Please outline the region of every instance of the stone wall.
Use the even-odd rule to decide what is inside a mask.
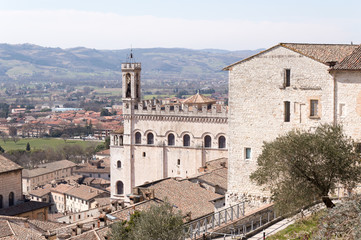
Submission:
[[[268,201],[264,198],[270,195],[251,182],[249,176],[257,167],[257,158],[262,150],[263,141],[272,141],[277,137],[295,128],[311,130],[320,124],[333,121],[333,79],[328,70],[328,66],[283,47],[278,46],[250,59],[233,66],[229,71],[229,160],[228,191],[226,197],[227,206],[245,199],[255,201]],[[310,117],[310,99],[318,100],[318,117]],[[291,69],[291,85],[286,88],[284,84],[285,76],[285,69]],[[285,123],[285,101],[290,101],[290,121]],[[250,158],[246,160],[246,148],[250,148]]]
[[[14,192],[14,204],[15,206],[19,200],[20,202],[23,198],[22,197],[22,180],[21,175],[22,171],[20,168],[19,170],[2,173],[1,174],[0,194],[2,197],[3,204],[2,207],[4,208],[9,207],[9,196],[10,192]]]

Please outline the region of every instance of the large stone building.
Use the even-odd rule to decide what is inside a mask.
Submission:
[[[122,64],[122,76],[123,84],[122,88],[123,104],[124,128],[111,135],[111,199],[122,199],[128,202],[133,187],[149,182],[170,177],[180,177],[185,178],[196,174],[199,168],[204,165],[207,161],[227,156],[227,134],[228,130],[227,115],[227,106],[217,104],[214,100],[199,94],[194,95],[182,103],[174,103],[166,104],[160,100],[141,100],[141,63],[128,62]]]
[[[249,176],[257,167],[257,158],[262,150],[263,141],[271,141],[293,129],[313,130],[322,123],[343,124],[345,133],[361,143],[361,47],[356,45],[326,44],[298,44],[282,43],[225,68],[229,73],[229,162],[228,189],[226,200],[228,205],[238,202],[244,199],[260,201],[266,200],[267,194],[250,182]]]

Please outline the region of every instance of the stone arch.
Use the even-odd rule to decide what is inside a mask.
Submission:
[[[140,132],[138,131],[136,132],[135,133],[135,144],[141,144],[141,139],[142,137]]]
[[[10,192],[9,195],[9,206],[13,206],[14,204],[14,192]]]
[[[205,135],[204,138],[204,147],[207,148],[211,148],[212,146],[212,137],[209,135]]]
[[[218,148],[222,149],[225,148],[226,148],[226,140],[225,136],[222,135],[218,137]]]
[[[154,134],[152,132],[148,132],[146,136],[147,136],[147,144],[149,145],[153,145],[154,143]]]
[[[175,144],[175,135],[173,133],[169,133],[167,137],[168,145],[169,146],[174,146]]]
[[[116,193],[119,195],[124,194],[124,185],[122,181],[117,181],[116,186]]]

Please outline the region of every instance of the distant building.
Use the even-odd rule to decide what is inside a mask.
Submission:
[[[53,162],[39,165],[37,168],[31,169],[22,169],[22,185],[24,193],[26,194],[30,191],[38,187],[42,186],[55,180],[56,181],[71,176],[76,167],[76,164],[68,160],[62,160]]]
[[[72,171],[76,174],[77,174],[81,175],[85,177],[100,178],[107,180],[110,180],[110,159],[108,158],[101,158],[103,159],[91,160],[83,164],[79,164],[77,168]]]
[[[227,106],[216,104],[216,100],[207,97],[198,93],[190,97],[181,103],[159,100],[141,100],[141,63],[122,63],[122,77],[123,85],[122,90],[124,127],[114,132],[111,136],[111,198],[130,202],[129,197],[134,187],[150,182],[170,177],[178,177],[185,178],[193,176],[198,173],[198,169],[208,161],[228,156],[227,142],[228,122],[227,114],[228,114]]]

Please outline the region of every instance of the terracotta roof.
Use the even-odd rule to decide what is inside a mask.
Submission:
[[[28,202],[21,203],[7,208],[0,209],[0,215],[10,216],[14,216],[24,213],[36,210],[42,208],[51,206],[52,204],[44,202],[30,201]]]
[[[65,192],[66,195],[68,195],[81,199],[86,200],[90,200],[98,196],[103,193],[105,192],[99,189],[84,185],[79,185],[73,188],[72,188]]]
[[[116,134],[123,134],[124,132],[124,127],[122,126],[120,127],[113,132]]]
[[[1,155],[0,156],[0,173],[2,173],[17,170],[22,168],[21,166],[17,164],[12,161]]]
[[[50,193],[51,188],[52,188],[51,184],[47,184],[43,186],[43,187],[33,190],[30,191],[29,194],[34,196],[41,197]]]
[[[55,186],[57,187],[51,188],[51,192],[53,192],[62,193],[62,194],[71,189],[75,187],[75,186],[70,185],[66,184],[58,184],[60,185]]]
[[[214,103],[217,101],[215,100],[198,93],[194,94],[196,95],[191,96],[183,101],[183,104],[205,104]]]
[[[359,45],[351,54],[344,58],[341,62],[337,63],[333,69],[338,70],[361,70],[361,45]]]
[[[149,200],[146,200],[139,203],[135,204],[123,209],[110,213],[110,214],[118,219],[114,221],[125,220],[126,220],[129,215],[134,213],[134,211],[142,211],[147,209],[152,205],[157,205],[162,203],[164,201],[162,201],[158,199],[153,199]]]
[[[249,57],[240,61],[234,63],[222,69],[225,70],[229,70],[233,66],[253,58],[280,46],[284,47],[325,64],[328,62],[336,61],[339,62],[343,60],[347,56],[353,52],[359,45],[343,44],[319,44],[297,43],[281,43]]]
[[[198,179],[202,182],[208,183],[209,184],[213,186],[218,186],[226,190],[227,190],[227,179],[228,169],[226,168],[220,168],[204,174],[198,177]]]
[[[179,210],[181,210],[183,215],[191,212],[191,218],[195,219],[210,213],[214,211],[214,205],[209,201],[213,199],[221,196],[221,195],[211,192],[201,187],[197,184],[191,182],[187,180],[178,181],[171,178],[166,179],[139,186],[139,188],[145,188],[154,189],[154,193],[156,198],[163,200],[168,199],[168,201],[178,207]]]
[[[110,155],[110,149],[107,149],[96,153],[96,155]]]

